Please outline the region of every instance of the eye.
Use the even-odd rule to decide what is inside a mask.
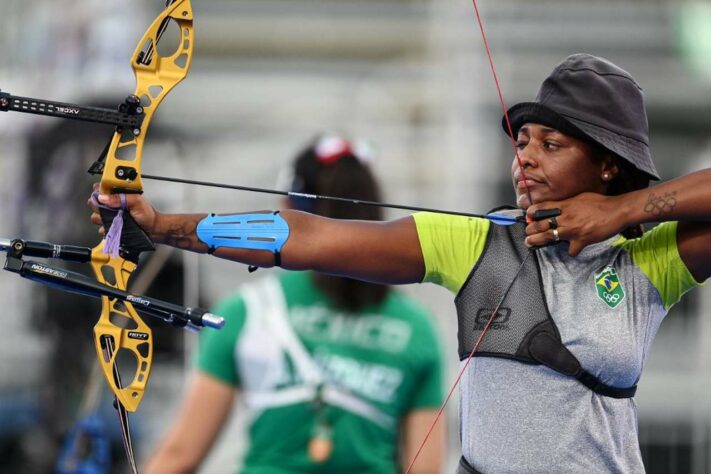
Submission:
[[[544,141],[544,148],[551,151],[557,151],[560,147],[561,145],[557,142],[549,140]]]
[[[522,139],[518,139],[516,142],[516,147],[518,150],[522,150],[527,146],[528,142],[527,140]]]

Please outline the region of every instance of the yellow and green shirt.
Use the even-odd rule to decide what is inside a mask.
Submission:
[[[644,472],[638,443],[635,399],[617,399],[598,395],[574,379],[541,365],[530,365],[504,358],[474,357],[460,384],[460,412],[463,455],[472,466],[484,473],[582,473],[597,472],[631,473]],[[679,255],[676,242],[676,222],[660,224],[639,239],[628,240],[618,236],[587,247],[576,257],[568,256],[566,243],[537,250],[546,302],[564,344],[576,357],[584,368],[606,384],[617,387],[629,387],[637,384],[652,342],[667,311],[684,293],[697,285]],[[442,285],[457,295],[476,263],[484,253],[490,224],[488,220],[421,213],[414,216],[426,267],[425,281]]]

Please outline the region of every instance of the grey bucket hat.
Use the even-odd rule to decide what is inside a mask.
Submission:
[[[508,112],[515,138],[520,127],[529,122],[538,123],[555,128],[564,133],[595,142],[628,162],[651,179],[660,179],[650,154],[648,125],[643,91],[631,75],[608,60],[587,54],[573,54],[562,61],[544,81],[534,101],[519,103],[511,107]],[[504,117],[501,124],[508,135],[508,128]]]

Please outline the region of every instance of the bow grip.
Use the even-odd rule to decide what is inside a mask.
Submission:
[[[154,244],[146,232],[141,228],[126,210],[123,214],[123,226],[120,247],[122,252],[131,255],[135,255],[136,259],[141,252],[155,250]],[[108,209],[100,206],[99,210],[104,228],[107,232],[111,227],[112,223],[119,210]]]

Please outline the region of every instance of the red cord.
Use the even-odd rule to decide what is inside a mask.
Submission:
[[[523,261],[519,270],[489,318],[451,388],[450,389],[444,402],[438,410],[437,414],[424,439],[406,470],[406,474],[409,474],[416,461],[423,449],[441,416],[446,406],[464,374],[483,339],[494,320],[510,289],[527,259],[529,253]],[[508,113],[508,109],[504,100],[496,70],[494,64],[488,41],[478,7],[477,0],[472,0],[477,20],[482,37],[490,67],[493,77],[510,139],[513,146],[514,152],[524,185],[529,202],[529,205],[533,203],[530,191],[521,158],[519,154],[517,145]]]

